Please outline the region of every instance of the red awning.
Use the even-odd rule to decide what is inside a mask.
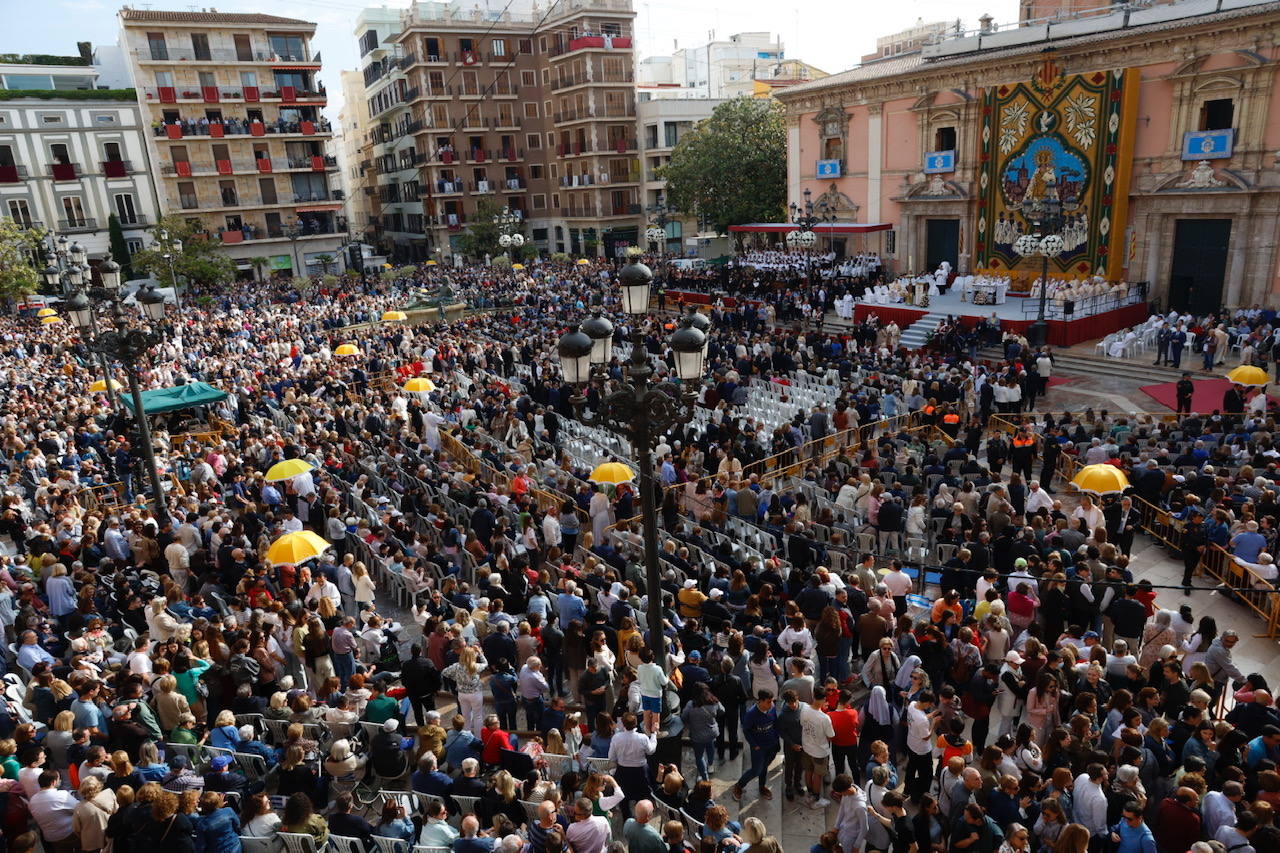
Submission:
[[[891,223],[862,224],[858,223],[818,223],[813,226],[812,231],[821,234],[860,234],[890,230],[894,227]],[[788,233],[799,229],[794,223],[751,223],[730,226],[730,232],[765,233]]]

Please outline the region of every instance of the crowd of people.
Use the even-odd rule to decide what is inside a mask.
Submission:
[[[132,421],[89,387],[99,369],[75,328],[23,316],[0,320],[0,460],[8,473],[0,508],[0,617],[10,646],[0,730],[4,838],[12,851],[241,850],[254,838],[359,839],[367,852],[400,842],[469,853],[781,851],[783,843],[752,811],[776,795],[832,815],[814,853],[866,850],[1091,853],[1269,853],[1280,848],[1280,720],[1263,674],[1242,672],[1232,656],[1240,635],[1142,578],[1143,515],[1130,499],[1096,502],[1059,493],[1062,455],[1129,468],[1135,495],[1183,519],[1188,590],[1205,548],[1218,544],[1252,567],[1272,566],[1277,525],[1275,424],[1261,415],[1191,417],[1173,425],[1102,414],[1031,421],[1010,435],[986,425],[989,414],[1031,411],[1053,361],[1013,340],[1004,362],[985,365],[962,350],[908,353],[873,317],[849,332],[779,330],[766,309],[713,306],[701,418],[664,436],[659,447],[661,625],[651,625],[634,489],[597,486],[553,352],[558,335],[598,291],[620,335],[639,322],[660,376],[671,371],[663,310],[642,318],[619,315],[609,265],[532,264],[523,272],[469,266],[298,292],[289,283],[244,283],[189,293],[140,373],[147,388],[202,380],[230,393],[213,407],[154,418],[158,465],[171,487],[156,506]],[[499,308],[437,326],[379,322],[382,312],[441,285]],[[791,403],[780,423],[752,397],[751,380],[826,388],[831,405]],[[279,535],[310,529],[331,547],[297,564],[267,558]],[[265,478],[272,464],[302,459],[310,469],[281,482]],[[430,393],[402,389],[418,375],[433,379]]]

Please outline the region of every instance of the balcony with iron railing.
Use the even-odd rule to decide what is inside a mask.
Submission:
[[[293,204],[304,204],[324,202],[328,202],[336,200],[332,192],[313,191],[305,193],[295,193],[293,196]]]
[[[525,180],[521,178],[508,178],[503,181],[502,190],[508,192],[519,191],[527,189],[527,184]]]
[[[149,217],[141,214],[121,215],[117,214],[117,218],[123,228],[130,228],[149,227],[151,224]]]
[[[410,52],[399,58],[397,63],[399,68],[402,70],[406,70],[417,63],[417,57],[415,53]]]
[[[551,81],[551,91],[559,91],[583,85],[625,85],[634,81],[634,74],[629,72],[606,74],[590,75],[582,72],[566,74]]]
[[[493,159],[492,153],[489,149],[479,148],[472,148],[467,153],[467,162],[480,163],[487,162]]]
[[[593,147],[590,141],[577,141],[579,142],[561,143],[556,146],[557,156],[564,157],[576,156],[593,153]]]
[[[437,195],[452,195],[461,194],[464,189],[464,184],[461,180],[447,181],[441,181],[437,180],[434,186],[434,193]]]
[[[500,130],[509,129],[514,130],[522,128],[522,119],[512,114],[504,115],[500,113],[497,117],[490,117],[485,120],[485,125],[487,129]]]
[[[270,122],[250,121],[246,118],[232,117],[217,121],[186,119],[178,122],[160,123],[153,126],[153,135],[160,138],[179,139],[190,137],[201,137],[220,138],[228,136],[304,135],[331,134],[331,126],[327,119],[319,118],[312,120],[287,121],[280,119]]]
[[[67,219],[58,221],[58,231],[71,233],[96,231],[98,227],[95,218],[82,218]]]
[[[494,193],[497,189],[494,182],[487,180],[470,181],[469,189],[472,193],[481,194],[487,194]]]
[[[496,158],[499,162],[512,162],[524,159],[525,153],[524,148],[510,147],[497,149]]]
[[[0,184],[9,184],[18,183],[28,178],[28,170],[26,166],[14,164],[0,165]]]
[[[176,103],[263,102],[284,101],[288,102],[315,101],[327,101],[327,91],[322,84],[313,89],[299,89],[295,87],[276,89],[253,86],[211,86],[185,85],[180,87],[147,87],[142,90],[146,101],[162,103]]]
[[[108,160],[106,161],[100,161],[100,167],[104,176],[108,178],[124,178],[134,171],[131,162],[127,160]]]
[[[587,204],[567,206],[560,209],[561,216],[568,218],[573,218],[596,217],[596,208],[591,204]]]
[[[419,91],[418,97],[429,99],[451,99],[454,94],[454,87],[450,85],[435,86],[425,85],[418,87]]]
[[[424,122],[420,119],[413,120],[399,124],[394,128],[392,138],[397,139],[420,132],[424,127]]]
[[[78,163],[71,162],[69,163],[54,163],[48,165],[48,172],[54,181],[69,181],[78,180],[81,175],[80,168]]]
[[[212,62],[219,63],[265,63],[320,64],[319,57],[311,58],[305,54],[277,54],[269,48],[256,48],[248,50],[232,49],[199,49],[168,47],[153,47],[134,50],[139,62],[150,63]]]
[[[632,38],[628,36],[583,35],[572,39],[562,39],[558,37],[554,40],[547,52],[549,56],[554,57],[580,50],[607,50],[612,51],[631,50],[633,46]]]

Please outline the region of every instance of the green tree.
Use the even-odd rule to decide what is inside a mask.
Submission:
[[[743,96],[726,101],[716,108],[710,117],[700,122],[676,144],[669,162],[657,170],[657,177],[667,181],[668,202],[678,210],[699,213],[721,233],[727,233],[730,225],[759,221],[777,221],[784,215],[786,195],[786,132],[782,105],[770,99],[755,99]]]
[[[263,278],[263,269],[267,267],[270,262],[267,257],[258,256],[248,259],[255,272],[255,279],[260,280]]]
[[[36,291],[41,283],[41,270],[33,264],[33,258],[41,258],[40,249],[44,234],[42,229],[24,228],[10,218],[0,218],[0,299],[13,300]]]
[[[112,257],[121,267],[122,280],[127,280],[132,277],[131,260],[128,248],[124,238],[123,231],[118,218],[115,214],[111,214],[108,221],[109,229],[109,244]]]
[[[163,217],[151,231],[153,239],[159,244],[159,231],[166,230],[171,240],[181,241],[181,249],[173,254],[172,271],[178,279],[200,284],[217,284],[229,282],[236,277],[236,263],[221,253],[220,244],[212,242],[203,234],[196,234],[194,226],[179,217]],[[165,252],[160,248],[146,248],[133,255],[132,266],[136,271],[149,274],[165,286],[177,286],[171,275],[170,264],[163,256]]]
[[[316,257],[316,261],[322,266],[322,274],[328,274],[330,265],[334,263],[334,257],[327,254],[321,254]]]

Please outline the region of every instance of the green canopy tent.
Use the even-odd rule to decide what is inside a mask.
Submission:
[[[144,408],[147,414],[159,414],[212,404],[225,399],[229,394],[203,382],[193,382],[188,384],[165,388],[148,390],[141,393]],[[122,394],[121,399],[128,408],[132,411],[134,402],[131,395]]]

